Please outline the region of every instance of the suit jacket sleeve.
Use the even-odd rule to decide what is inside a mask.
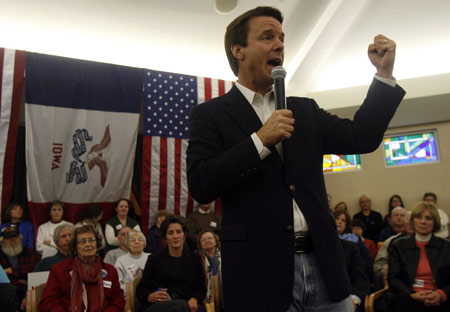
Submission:
[[[250,135],[243,137],[232,146],[228,146],[223,140],[221,133],[227,126],[218,125],[221,121],[216,114],[212,115],[213,111],[203,104],[197,106],[192,110],[190,120],[190,140],[187,152],[187,157],[188,167],[187,171],[190,190],[199,203],[208,203],[213,201],[229,189],[241,183],[246,180],[246,173],[254,173],[262,168],[262,162],[255,147]]]

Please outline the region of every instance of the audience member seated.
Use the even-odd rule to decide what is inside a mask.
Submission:
[[[105,229],[106,241],[107,245],[106,247],[107,251],[119,247],[120,243],[118,239],[118,235],[121,228],[127,226],[134,230],[141,231],[138,221],[128,216],[129,209],[130,203],[127,199],[121,198],[116,203],[115,207],[116,215],[109,219],[106,224]]]
[[[104,263],[98,255],[102,241],[101,237],[95,228],[91,225],[86,225],[75,228],[70,243],[70,247],[73,257],[52,266],[47,283],[43,291],[42,297],[38,308],[40,312],[93,311],[110,311],[123,312],[125,307],[125,302],[124,293],[120,287],[116,269],[111,265]]]
[[[352,242],[341,239],[342,244],[347,267],[347,270],[351,284],[352,289],[351,291],[351,295],[354,307],[354,310],[362,311],[362,306],[364,305],[364,301],[365,297],[369,294],[369,279],[366,274],[363,261],[361,259],[357,244]]]
[[[0,266],[0,295],[1,293],[0,300],[0,307],[2,307],[2,311],[7,312],[16,312],[17,310],[17,303],[16,290],[15,286],[11,283],[1,265]]]
[[[53,234],[52,233],[53,243],[57,247],[57,251],[56,255],[41,259],[34,268],[34,272],[50,271],[53,264],[61,262],[71,257],[69,244],[74,226],[70,223],[66,223],[56,227]]]
[[[383,242],[379,249],[376,257],[374,263],[374,272],[375,276],[384,282],[384,285],[386,285],[387,281],[388,264],[389,248],[390,244],[397,239],[410,236],[414,234],[414,230],[412,230],[409,224],[411,213],[411,211],[408,211],[405,216],[404,221],[404,232],[399,233],[389,238]]]
[[[17,227],[22,237],[22,243],[24,247],[34,250],[35,248],[35,237],[34,228],[33,224],[27,221],[23,220],[24,209],[22,205],[18,203],[13,202],[8,205],[5,211],[4,220],[5,218],[6,223],[0,225],[0,231],[7,227],[12,225]]]
[[[372,259],[375,259],[377,252],[377,247],[374,242],[374,241],[364,237],[365,227],[361,220],[355,219],[352,222],[352,229],[353,233],[354,233],[360,237],[365,244],[368,249]]]
[[[342,201],[343,202],[339,202],[333,209],[333,213],[334,212],[338,210],[344,210],[348,211],[348,208],[346,203]]]
[[[202,303],[206,294],[205,278],[204,276],[201,258],[198,254],[184,248],[186,228],[185,224],[177,217],[172,216],[165,219],[161,226],[161,235],[166,240],[167,248],[157,253],[150,255],[146,264],[141,281],[137,287],[136,294],[138,298],[144,307],[142,311],[149,312],[169,311],[190,312],[202,311]]]
[[[0,265],[3,267],[9,278],[16,288],[17,301],[21,309],[24,310],[26,302],[27,280],[27,274],[32,271],[34,267],[41,257],[37,252],[24,246],[22,242],[22,237],[17,227],[11,225],[2,229],[0,241],[1,245],[0,258]]]
[[[41,254],[42,258],[50,257],[57,253],[57,247],[53,238],[53,234],[56,228],[60,225],[66,224],[70,224],[72,223],[62,220],[64,211],[64,206],[62,202],[58,201],[54,201],[49,204],[49,210],[50,220],[47,222],[39,226],[38,231],[36,242],[36,250]]]
[[[106,247],[106,242],[101,225],[99,222],[103,217],[103,210],[100,205],[93,204],[91,205],[90,205],[85,209],[81,215],[80,220],[79,222],[75,224],[75,227],[80,227],[86,225],[90,225],[94,226],[97,231],[102,239],[102,243],[100,248],[103,249]]]
[[[221,283],[221,255],[219,247],[219,238],[211,229],[206,229],[201,231],[199,235],[200,254],[202,259],[203,267],[205,275],[205,279],[207,288],[206,301],[210,302],[214,300],[211,296],[211,276],[218,276],[220,285]]]
[[[334,216],[336,221],[337,229],[338,234],[340,238],[357,244],[360,255],[363,262],[365,271],[370,280],[373,274],[373,261],[367,247],[360,237],[352,232],[351,224],[352,224],[351,218],[346,210],[339,210],[334,212]]]
[[[365,237],[366,237],[372,240],[377,244],[380,233],[383,227],[382,217],[380,213],[371,209],[371,201],[366,195],[362,195],[359,200],[361,211],[353,216],[354,219],[358,219],[362,221],[366,228]]]
[[[404,220],[406,215],[406,211],[403,207],[397,206],[399,207],[396,207],[392,210],[390,219],[392,224],[392,226],[383,229],[380,234],[379,238],[379,242],[383,242],[390,237],[402,232],[404,232]]]
[[[433,234],[436,236],[447,239],[449,238],[449,233],[450,223],[449,218],[446,212],[441,209],[437,207],[441,222],[441,226],[440,229],[436,232]],[[437,198],[436,194],[431,192],[426,192],[423,197],[423,200],[433,204],[437,205]]]
[[[157,212],[156,219],[156,224],[151,227],[148,234],[147,239],[147,245],[145,249],[146,252],[151,253],[155,253],[165,248],[164,242],[161,236],[160,229],[161,224],[165,218],[169,216],[170,214],[168,211],[164,210],[160,210]]]
[[[419,202],[412,211],[410,223],[415,232],[414,236],[393,241],[389,251],[389,266],[388,279],[390,290],[393,295],[390,305],[391,311],[450,311],[448,296],[450,296],[450,242],[432,234],[440,229],[440,218],[436,207],[433,203]]]
[[[404,207],[403,201],[402,200],[400,196],[396,194],[395,194],[391,196],[389,200],[388,213],[384,218],[383,220],[383,224],[386,229],[386,227],[390,227],[392,226],[391,215],[393,209],[397,207]]]
[[[219,234],[220,227],[221,221],[221,216],[211,210],[211,206],[212,202],[207,204],[200,204],[199,208],[188,216],[187,222],[188,230],[188,243],[189,247],[193,250],[197,250],[198,239],[198,235],[202,230],[207,229],[211,229],[214,233]]]
[[[115,267],[117,270],[119,278],[119,281],[123,290],[125,290],[125,283],[131,282],[136,278],[141,276],[148,258],[149,254],[144,252],[143,252],[146,244],[146,240],[145,236],[142,232],[134,230],[130,230],[126,238],[126,245],[130,251],[126,254],[118,258],[115,263]]]
[[[111,250],[106,253],[104,260],[105,263],[108,263],[112,265],[115,265],[116,261],[119,257],[124,255],[128,253],[129,250],[126,243],[126,239],[128,234],[131,229],[131,228],[127,226],[122,228],[121,228],[119,232],[118,239],[120,243],[120,247]]]

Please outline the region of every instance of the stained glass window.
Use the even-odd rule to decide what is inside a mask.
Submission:
[[[329,154],[323,156],[323,172],[338,172],[348,170],[354,170],[361,169],[361,159],[359,154],[343,155],[339,155]]]
[[[390,167],[394,166],[418,164],[438,161],[436,135],[434,131],[429,131],[427,132],[390,136],[384,138],[384,143],[386,166]]]

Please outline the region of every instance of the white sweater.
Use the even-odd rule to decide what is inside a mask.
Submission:
[[[120,257],[116,260],[115,267],[117,270],[120,284],[122,289],[125,290],[125,283],[133,281],[136,277],[142,276],[142,273],[145,267],[146,262],[150,254],[143,252],[138,256],[131,255],[128,251],[128,253]]]
[[[36,241],[36,250],[41,254],[43,258],[49,257],[55,255],[57,252],[57,247],[53,239],[53,235],[55,228],[60,225],[69,224],[73,224],[69,222],[63,220],[58,223],[54,223],[49,221],[39,226]],[[51,246],[44,244],[44,241],[50,241]]]

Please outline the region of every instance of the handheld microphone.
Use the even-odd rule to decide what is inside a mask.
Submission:
[[[284,80],[286,76],[286,72],[284,68],[282,66],[278,66],[274,68],[273,68],[271,72],[271,76],[274,82],[274,92],[276,107],[277,110],[283,109],[287,108],[285,92],[285,85]]]

